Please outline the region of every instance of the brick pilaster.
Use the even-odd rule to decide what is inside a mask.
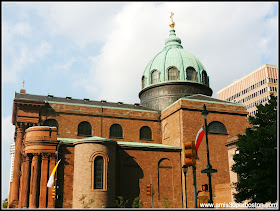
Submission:
[[[22,127],[17,127],[17,133],[15,147],[14,167],[13,172],[13,179],[11,187],[11,199],[9,203],[10,203],[11,206],[11,203],[18,205],[19,197],[19,192],[20,186],[19,188],[20,182],[20,177],[21,159],[21,151],[22,141],[24,134],[24,128]]]
[[[52,197],[52,190],[54,186],[50,187],[52,188],[48,188],[48,203],[47,207],[49,208],[53,208],[54,204],[54,199]],[[48,176],[50,176],[55,166],[55,154],[53,154],[50,156],[49,167],[49,172]]]
[[[33,156],[31,168],[31,174],[30,191],[29,204],[29,208],[37,208],[37,196],[38,192],[37,194],[38,179],[38,171],[39,165],[38,167],[39,160],[39,156],[38,154],[34,154]]]
[[[43,154],[42,156],[41,173],[40,190],[39,208],[46,208],[47,204],[47,189],[48,171],[48,156],[47,154]]]
[[[31,158],[28,154],[25,158],[25,161],[23,167],[23,172],[22,189],[21,193],[22,197],[21,203],[21,207],[28,207],[29,196],[30,180],[30,164]]]

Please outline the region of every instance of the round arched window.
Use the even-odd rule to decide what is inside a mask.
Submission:
[[[142,89],[144,89],[145,85],[145,76],[142,76]]]
[[[140,130],[140,140],[152,140],[152,133],[151,129],[147,126],[143,126]]]
[[[151,84],[154,84],[159,82],[159,72],[157,70],[153,70],[151,74]]]
[[[202,83],[206,85],[207,85],[207,75],[206,71],[202,71]]]
[[[196,72],[194,68],[192,67],[188,67],[186,71],[186,79],[188,80],[195,81],[196,79]]]
[[[167,72],[168,78],[168,80],[178,80],[178,71],[176,67],[170,67]]]
[[[43,126],[56,127],[57,129],[57,134],[59,129],[58,122],[54,119],[48,119],[44,121]]]
[[[208,131],[208,133],[217,134],[228,134],[227,130],[224,124],[220,122],[216,121],[211,122],[207,127]]]
[[[123,131],[122,127],[118,124],[113,124],[110,128],[110,138],[123,138]]]
[[[91,136],[92,134],[92,128],[90,123],[86,121],[81,122],[78,126],[78,135],[87,136]]]

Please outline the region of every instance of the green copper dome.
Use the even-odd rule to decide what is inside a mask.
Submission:
[[[195,83],[199,83],[205,85],[209,87],[209,78],[202,63],[198,60],[195,56],[183,49],[180,38],[176,37],[174,26],[171,25],[170,35],[165,41],[165,45],[164,49],[155,56],[148,64],[145,69],[144,73],[142,77],[142,90],[149,86],[162,83],[178,81]]]

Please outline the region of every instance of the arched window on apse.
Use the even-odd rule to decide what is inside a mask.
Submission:
[[[86,121],[81,122],[78,126],[78,135],[83,136],[91,136],[92,134],[92,128],[90,123]]]
[[[59,127],[58,122],[54,119],[48,119],[43,122],[43,126],[56,127],[57,129],[57,135],[59,132]]]
[[[107,188],[107,168],[108,160],[109,160],[106,154],[102,152],[96,152],[91,156],[89,161],[92,162],[92,168],[91,189],[94,190],[106,190]]]
[[[192,67],[188,67],[186,70],[186,78],[187,80],[196,81],[196,72],[194,68]]]
[[[152,133],[151,129],[147,126],[143,126],[140,130],[140,140],[152,140]]]
[[[208,131],[208,133],[213,134],[222,134],[227,135],[228,133],[226,128],[224,124],[218,121],[214,121],[210,123],[209,123],[207,127]]]
[[[168,80],[178,80],[178,69],[175,67],[171,67],[169,68],[168,68],[167,72]]]
[[[174,190],[173,187],[173,167],[171,161],[167,158],[162,158],[158,163],[158,199],[159,201],[163,201],[165,197],[168,197],[168,200],[173,201]]]
[[[110,138],[123,138],[123,131],[122,127],[118,124],[113,124],[110,128]]]

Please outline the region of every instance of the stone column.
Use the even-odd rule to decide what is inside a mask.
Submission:
[[[38,154],[34,154],[33,156],[31,168],[31,174],[30,191],[29,204],[29,208],[37,208],[37,200],[36,202],[38,192],[37,194],[38,183],[38,168],[39,156]]]
[[[52,197],[52,191],[54,186],[50,187],[52,188],[48,188],[48,206],[46,207],[51,208],[53,208],[54,204],[54,199]],[[49,172],[48,176],[50,176],[55,166],[55,154],[53,154],[50,156],[49,167]]]
[[[23,194],[22,196],[23,177],[23,168],[25,161],[25,156],[21,154],[21,166],[20,170],[21,168],[20,175],[20,182],[19,193],[19,197],[18,206],[20,209],[22,201]]]
[[[29,192],[30,182],[30,161],[31,159],[29,155],[28,154],[25,158],[25,161],[23,167],[23,172],[22,189],[21,194],[22,196],[21,207],[28,207]]]
[[[18,204],[19,198],[19,193],[20,177],[21,159],[21,151],[22,141],[24,133],[24,128],[22,127],[18,127],[17,130],[17,134],[15,146],[15,151],[14,164],[13,175],[13,179],[11,189],[11,198],[10,203]]]
[[[46,208],[47,202],[47,190],[48,172],[48,156],[47,154],[43,154],[42,156],[41,173],[40,190],[39,208]]]

